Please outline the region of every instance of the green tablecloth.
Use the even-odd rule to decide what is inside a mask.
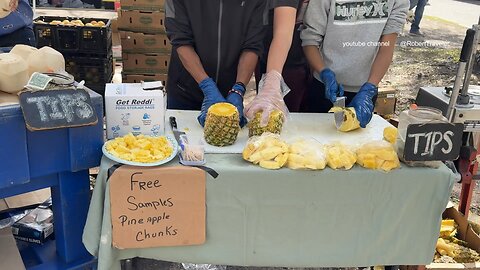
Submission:
[[[403,167],[388,174],[356,167],[349,171],[336,171],[329,169],[321,171],[296,171],[285,169],[274,171],[265,170],[243,161],[240,155],[213,154],[207,156],[208,166],[213,168],[221,175],[216,179],[207,176],[207,239],[204,245],[196,246],[119,250],[112,247],[112,233],[107,175],[107,170],[115,163],[104,157],[96,183],[84,232],[83,241],[88,251],[98,257],[99,269],[120,269],[120,260],[137,256],[177,262],[206,263],[247,266],[324,267],[339,267],[381,265],[419,265],[431,263],[441,221],[441,215],[448,201],[454,181],[453,175],[447,167],[443,166],[438,169]],[[168,165],[178,165],[178,161],[174,160]]]

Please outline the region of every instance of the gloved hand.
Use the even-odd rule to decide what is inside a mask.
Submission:
[[[362,85],[359,91],[354,97],[348,106],[355,108],[356,116],[362,128],[365,128],[372,118],[374,109],[374,104],[372,98],[378,94],[378,87],[371,83],[367,82]]]
[[[267,125],[268,123],[270,113],[275,110],[279,110],[283,112],[285,118],[288,114],[288,109],[284,102],[281,90],[281,86],[282,76],[279,72],[273,70],[265,74],[263,85],[260,81],[258,93],[254,100],[246,106],[245,111],[245,116],[250,120],[254,118],[257,112],[262,111],[262,115],[260,125],[263,127]]]
[[[223,97],[218,88],[216,84],[213,80],[212,78],[207,78],[205,79],[199,83],[199,86],[203,92],[204,96],[204,97],[201,109],[201,113],[197,118],[199,122],[202,127],[204,126],[208,110],[212,105],[218,103],[222,102],[226,102],[225,98]]]
[[[244,84],[236,83],[232,88],[227,97],[227,102],[230,103],[236,107],[239,113],[240,119],[240,127],[244,127],[247,122],[247,120],[244,115],[243,97],[246,91]]]
[[[340,97],[344,95],[344,89],[342,85],[338,84],[335,73],[330,69],[328,68],[324,68],[319,74],[320,79],[323,84],[324,82],[325,88],[325,98],[329,100],[333,103],[335,102],[337,97]]]

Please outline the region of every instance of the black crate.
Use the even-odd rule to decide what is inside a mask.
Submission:
[[[57,50],[62,53],[85,53],[103,55],[110,55],[112,48],[112,36],[111,21],[107,19],[79,18],[65,17],[41,16],[34,20],[34,30],[38,49],[39,48],[45,46],[49,46]],[[63,21],[65,20],[80,20],[85,24],[89,23],[92,21],[102,21],[105,23],[105,27],[83,26],[76,26],[54,25],[48,24],[53,21]],[[41,21],[45,23],[40,23]]]
[[[104,94],[106,84],[111,82],[113,76],[114,70],[113,61],[113,57],[111,54],[106,57],[80,56],[73,56],[65,55],[66,70],[69,74],[73,75],[77,82],[84,80],[87,87],[100,94],[103,96]]]

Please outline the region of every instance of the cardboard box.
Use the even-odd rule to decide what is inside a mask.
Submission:
[[[151,75],[143,74],[122,74],[122,82],[125,83],[139,83],[143,81],[147,82],[156,81],[161,81],[164,86],[166,86],[167,76],[169,75],[165,74],[149,74]]]
[[[375,112],[380,115],[384,116],[385,115],[390,115],[395,113],[396,101],[396,90],[392,88],[379,88],[378,95],[375,107]]]
[[[456,209],[453,207],[449,207],[444,211],[443,215],[443,219],[454,219],[458,225],[457,230],[457,238],[464,241],[468,242],[468,247],[480,253],[480,238],[473,230],[467,219]],[[467,263],[463,264],[459,263],[432,263],[426,266],[404,266],[400,269],[407,270],[421,270],[425,269],[440,270],[463,269],[480,269],[480,262],[474,263]],[[432,258],[434,252],[432,250]]]
[[[458,225],[457,232],[457,238],[467,242],[468,247],[480,253],[480,238],[473,230],[467,220],[456,208],[450,207],[445,210],[443,214],[443,219],[454,219]],[[448,269],[480,269],[480,263],[450,264],[437,263],[433,263],[426,266],[426,269],[433,269],[437,270]]]
[[[117,33],[119,32],[118,25],[118,17],[116,18],[111,20],[111,25],[112,31],[113,33]]]
[[[120,34],[122,49],[123,53],[146,53],[171,54],[172,48],[171,44],[166,35],[152,34],[138,33],[121,31]]]
[[[107,129],[107,139],[110,139],[132,133],[136,135],[142,134],[155,136],[164,134],[165,130],[166,97],[161,82],[147,82],[149,83],[121,84],[107,84],[105,94],[106,121]]]
[[[4,228],[0,230],[0,260],[2,269],[23,270],[26,268],[23,262],[10,228]]]
[[[121,8],[124,10],[133,10],[152,11],[164,11],[165,0],[121,0]]]
[[[150,54],[122,54],[123,70],[124,74],[164,74],[168,73],[168,68],[170,59],[170,55]]]
[[[164,24],[165,14],[164,12],[156,11],[150,11],[128,10],[119,10],[118,26],[119,30],[128,31],[147,33],[156,34],[165,34],[165,28]]]
[[[8,210],[22,208],[35,205],[38,205],[46,201],[51,195],[50,188],[39,190],[10,197],[5,198],[0,200],[0,212]]]

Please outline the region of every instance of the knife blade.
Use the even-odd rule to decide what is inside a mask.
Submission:
[[[340,97],[337,97],[336,101],[333,103],[334,107],[338,107],[345,108],[346,97],[344,96]]]
[[[169,119],[170,125],[172,129],[172,131],[176,140],[179,145],[181,144],[180,137],[181,135],[185,135],[185,132],[181,131],[178,130],[177,122],[175,117],[171,116]]]
[[[344,112],[343,110],[334,113],[334,118],[337,129],[339,129],[342,124],[343,124],[344,118]],[[346,97],[344,96],[340,97],[337,97],[337,98],[333,105],[336,107],[345,108],[345,105]]]

